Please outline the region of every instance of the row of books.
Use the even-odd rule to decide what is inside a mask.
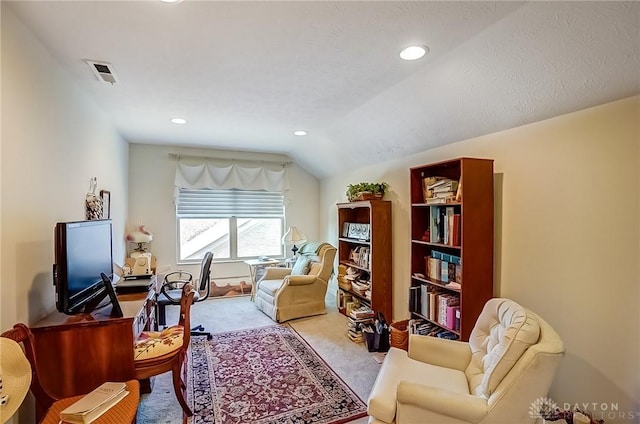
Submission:
[[[461,246],[461,213],[453,206],[447,206],[445,207],[440,207],[430,208],[429,232],[430,236],[430,242],[444,244],[452,246]]]
[[[360,267],[367,269],[369,268],[371,256],[370,247],[366,246],[358,246],[351,250],[349,255],[350,261]]]
[[[430,256],[425,257],[426,274],[429,279],[439,281],[444,284],[448,284],[453,288],[460,288],[462,284],[462,270],[461,257],[433,250],[432,251]]]
[[[409,307],[411,312],[415,312],[428,319],[437,323],[442,326],[454,331],[460,331],[460,299],[458,295],[439,291],[436,287],[424,284],[411,287],[409,298],[410,303]]]
[[[452,340],[456,340],[459,338],[457,334],[453,333],[442,328],[428,321],[421,319],[411,319],[408,324],[408,328],[409,334],[414,334],[438,337]]]

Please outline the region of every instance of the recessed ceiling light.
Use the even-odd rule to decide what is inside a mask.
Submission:
[[[307,131],[301,130],[296,130],[298,131],[294,131],[294,135],[299,136],[304,136],[308,134]]]
[[[424,46],[410,46],[401,51],[400,57],[405,60],[415,60],[423,57],[428,51],[428,47]]]
[[[181,0],[161,0],[162,2],[169,3],[179,3],[183,1]]]
[[[187,122],[187,120],[183,118],[174,118],[170,119],[170,121],[175,124],[186,124]]]

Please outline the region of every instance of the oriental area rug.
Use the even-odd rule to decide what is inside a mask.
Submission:
[[[340,424],[366,416],[366,405],[326,364],[305,341],[289,325],[274,325],[264,327],[213,334],[213,339],[207,343],[206,337],[193,337],[190,351],[187,390],[194,414],[188,421],[189,424],[213,423],[218,424]]]

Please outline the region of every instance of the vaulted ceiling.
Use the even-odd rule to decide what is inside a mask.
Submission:
[[[157,1],[5,1],[77,83],[82,86],[111,119],[114,126],[128,142],[179,145],[286,154],[320,178],[338,170],[406,155],[449,143],[510,128],[640,93],[640,2],[529,2],[345,1],[237,2],[184,0],[176,5]],[[97,81],[86,60],[110,62],[119,80],[113,85]],[[429,46],[429,54],[412,62],[399,59],[400,49],[413,44]],[[185,125],[173,125],[168,119],[178,116],[188,119]],[[292,135],[299,128],[309,132],[304,138]]]

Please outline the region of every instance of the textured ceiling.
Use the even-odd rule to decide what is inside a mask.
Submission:
[[[292,2],[230,2],[185,0],[175,5],[154,1],[34,1],[6,2],[60,63],[111,118],[114,126],[129,142],[194,146],[286,154],[320,178],[349,166],[370,164],[619,99],[640,93],[640,2],[627,2],[367,2],[296,1]],[[99,83],[83,60],[110,61],[121,81],[115,85]],[[431,53],[416,62],[400,61],[398,53],[409,44],[427,44]],[[167,120],[175,115],[188,118],[188,125],[176,126]],[[310,131],[306,138],[291,135],[296,128]]]

